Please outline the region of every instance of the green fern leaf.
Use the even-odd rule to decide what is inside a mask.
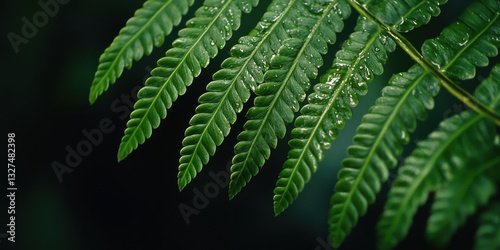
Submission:
[[[496,202],[488,206],[488,209],[482,213],[479,219],[479,227],[476,232],[474,250],[487,250],[496,249],[500,248],[500,202]]]
[[[331,140],[337,136],[337,130],[343,128],[344,120],[351,117],[351,107],[358,105],[357,95],[364,95],[367,91],[367,83],[373,80],[374,74],[381,74],[383,70],[382,64],[387,60],[387,53],[395,49],[395,43],[382,34],[378,27],[361,16],[354,32],[350,37],[348,41],[344,43],[342,50],[338,52],[332,67],[326,75],[322,76],[321,83],[315,85],[313,94],[308,97],[308,104],[301,109],[301,114],[296,120],[291,134],[293,138],[288,142],[292,148],[289,152],[275,189],[275,214],[279,214],[294,201],[304,186],[310,180],[310,175],[316,171],[318,162],[322,160],[322,148],[328,148]]]
[[[379,249],[391,249],[397,245],[401,239],[405,237],[412,222],[412,218],[420,204],[424,203],[427,199],[428,191],[441,185],[445,181],[450,180],[463,167],[467,159],[479,154],[493,145],[493,140],[491,135],[495,133],[495,127],[493,123],[489,122],[481,116],[469,111],[449,118],[441,123],[438,130],[430,134],[428,139],[419,142],[416,148],[398,171],[398,175],[390,191],[382,217],[377,225],[379,244]]]
[[[479,85],[475,91],[475,95],[481,103],[486,104],[496,113],[500,113],[500,72],[500,63],[493,66],[491,70],[490,75]]]
[[[362,119],[362,124],[357,128],[357,133],[353,138],[354,145],[348,147],[347,151],[348,157],[342,161],[342,167],[338,174],[338,180],[335,186],[335,191],[330,201],[331,205],[329,214],[330,234],[333,246],[339,246],[357,223],[359,218],[366,213],[369,204],[374,202],[383,182],[388,178],[390,168],[394,168],[397,164],[397,158],[402,152],[402,146],[409,142],[409,133],[416,128],[417,120],[424,120],[427,115],[426,110],[434,106],[432,97],[436,95],[440,84],[419,66],[414,66],[407,72],[394,75],[390,80],[389,86],[385,87],[382,92],[382,96]],[[418,97],[413,95],[411,91],[406,90],[411,83],[411,87],[417,89]]]
[[[159,47],[164,43],[165,36],[169,35],[174,27],[179,24],[183,16],[193,4],[195,0],[148,0],[143,5],[143,7],[137,10],[132,18],[129,19],[110,45],[99,58],[99,64],[90,91],[89,100],[91,104],[112,84],[119,78],[122,73],[124,68],[130,68],[134,60],[137,61],[145,55],[149,55],[152,51],[154,46]]]
[[[413,0],[395,1],[375,1],[365,0],[364,2],[367,7],[379,20],[400,32],[408,32],[414,29],[422,26],[428,23],[432,17],[437,17],[440,13],[440,6],[446,3],[448,0],[431,0],[417,1]]]
[[[401,155],[403,147],[409,140],[409,134],[416,128],[417,120],[424,120],[427,116],[427,109],[432,109],[434,105],[433,97],[439,92],[439,82],[420,66],[416,65],[407,72],[394,75],[390,80],[389,85],[383,89],[382,96],[363,118],[354,139],[354,145],[348,148],[348,158],[343,161],[343,167],[340,171],[332,200],[332,205],[330,213],[330,235],[334,245],[340,244],[361,215],[366,213],[367,205],[373,203],[382,183],[388,179],[388,169],[393,168],[397,165],[397,158]],[[486,19],[478,18],[484,22],[479,30],[470,30],[469,41],[459,48],[453,46],[452,51],[442,47],[440,54],[449,53],[447,63],[440,66],[440,70],[448,73],[448,69],[472,62],[475,57],[481,58],[485,55],[491,56],[500,44],[492,38],[498,35],[498,23],[496,19],[497,15],[490,11]],[[461,20],[468,20],[459,22],[460,26],[468,26],[469,20],[476,20],[475,16],[483,16],[477,11],[483,9],[472,6],[471,11],[466,13]],[[490,51],[478,56],[478,51],[484,51],[480,46],[486,46]],[[449,36],[454,28],[450,28],[445,30],[441,36]],[[475,69],[467,68],[466,77],[475,73]],[[432,39],[427,46],[432,44]]]
[[[496,126],[492,121],[473,111],[468,110],[443,121],[437,130],[430,134],[426,140],[419,142],[416,148],[398,171],[398,175],[389,193],[384,212],[377,226],[379,234],[379,248],[384,249],[390,249],[396,246],[401,239],[405,237],[412,222],[412,218],[420,204],[424,203],[430,190],[440,187],[443,183],[448,182],[465,170],[467,160],[487,152],[495,143]],[[496,108],[495,112],[500,112],[500,87],[498,83],[500,79],[500,65],[496,65],[487,79],[482,82],[475,94],[482,103],[488,103],[489,108]]]
[[[226,42],[232,35],[232,31],[238,29],[240,25],[242,12],[250,12],[253,6],[257,4],[258,0],[228,0],[224,1],[206,0],[203,5],[195,13],[195,17],[187,21],[187,27],[179,31],[179,37],[172,43],[173,47],[166,52],[165,56],[158,61],[158,66],[151,72],[151,76],[147,79],[146,84],[138,93],[139,100],[134,104],[134,110],[131,114],[123,137],[119,147],[118,160],[122,160],[147,139],[151,136],[152,130],[158,127],[161,120],[167,116],[167,110],[178,97],[186,92],[186,89],[209,63],[210,59],[216,56],[219,49],[223,48]]]
[[[465,223],[467,217],[475,212],[478,207],[485,205],[489,198],[497,191],[495,183],[484,172],[493,167],[500,167],[500,162],[499,147],[494,147],[489,154],[484,154],[474,157],[472,161],[469,161],[466,167],[461,171],[444,187],[437,191],[432,206],[431,214],[427,224],[426,235],[428,240],[438,246],[442,247],[446,246],[458,227]]]
[[[496,1],[482,0],[483,1],[473,3],[468,8],[469,11],[464,12],[459,18],[458,22],[454,23],[447,28],[435,39],[427,40],[422,47],[422,52],[423,56],[434,64],[437,68],[442,70],[445,74],[453,80],[461,80],[470,79],[475,76],[475,67],[486,67],[489,63],[489,58],[497,56],[500,43],[499,37],[500,35],[500,2]],[[460,55],[463,50],[463,56],[458,57],[454,52]]]
[[[235,123],[237,118],[237,113],[241,112],[243,104],[247,102],[250,96],[250,90],[254,90],[258,84],[264,82],[264,72],[268,68],[271,55],[275,54],[282,38],[285,34],[283,23],[294,4],[286,0],[275,0],[268,7],[267,11],[263,16],[261,20],[249,34],[239,39],[239,43],[232,47],[230,51],[231,57],[223,61],[221,69],[212,76],[214,80],[207,85],[206,92],[199,99],[200,104],[196,109],[196,113],[190,121],[190,126],[186,131],[181,154],[178,178],[180,191],[200,172],[203,166],[215,152],[216,147],[220,145],[225,137],[229,134],[231,125]]]
[[[250,108],[246,115],[248,119],[244,126],[244,130],[236,137],[239,141],[235,147],[235,155],[232,168],[233,172],[230,185],[230,197],[234,197],[250,180],[252,176],[257,174],[260,168],[269,157],[271,149],[276,147],[279,139],[283,138],[286,133],[286,124],[292,122],[295,112],[299,111],[299,103],[304,100],[311,79],[316,78],[318,68],[323,65],[322,54],[326,54],[328,44],[333,44],[336,39],[336,33],[343,29],[343,20],[351,14],[348,4],[342,0],[336,0],[313,4],[297,4],[291,17],[295,27],[290,28],[290,38],[283,41],[278,53],[271,61],[271,69],[267,71],[264,77],[264,83],[259,85],[255,92],[257,96],[254,102],[254,106]]]
[[[427,224],[427,238],[437,245],[442,247],[447,243],[458,226],[464,223],[466,217],[474,212],[477,206],[484,205],[488,198],[497,191],[494,181],[490,176],[495,176],[486,171],[491,168],[500,166],[500,155],[497,154],[500,150],[498,146],[491,148],[484,157],[476,157],[468,164],[467,168],[443,188],[437,191],[435,200],[432,207],[431,215]],[[500,112],[500,83],[500,64],[493,67],[490,75],[475,91],[477,97],[483,103],[490,103],[493,110]]]

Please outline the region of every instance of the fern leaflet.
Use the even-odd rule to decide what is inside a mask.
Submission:
[[[486,154],[476,156],[472,160],[468,162],[466,167],[461,171],[445,186],[437,191],[432,206],[431,215],[427,223],[426,236],[428,240],[436,245],[443,247],[447,245],[452,236],[459,227],[464,224],[468,216],[474,213],[478,207],[485,205],[489,198],[497,191],[495,182],[486,175],[485,171],[491,168],[500,166],[500,155],[498,155],[500,148],[494,147],[490,150],[490,155]]]
[[[500,246],[500,202],[496,202],[488,206],[488,209],[482,213],[479,219],[479,227],[476,232],[474,250],[483,250],[498,249]]]
[[[337,129],[343,127],[343,119],[350,117],[350,107],[357,105],[357,95],[367,93],[367,83],[372,80],[374,74],[380,74],[382,69],[381,65],[387,58],[386,52],[394,50],[395,44],[386,37],[379,37],[378,28],[364,18],[359,18],[355,31],[344,44],[342,50],[338,52],[332,67],[321,79],[321,83],[315,85],[313,94],[308,97],[308,104],[301,109],[301,114],[296,120],[291,134],[292,138],[289,142],[291,149],[288,154],[288,158],[285,162],[275,189],[274,204],[275,214],[279,214],[294,201],[304,186],[309,180],[312,173],[316,172],[317,164],[322,158],[322,147],[329,147],[330,140],[336,137]],[[343,98],[334,99],[338,96]]]
[[[228,0],[224,1],[206,0],[203,5],[195,13],[195,17],[187,21],[187,27],[179,31],[179,37],[172,43],[173,47],[166,52],[165,56],[158,61],[158,67],[151,71],[151,76],[147,79],[146,84],[138,93],[139,100],[134,104],[134,110],[131,114],[123,137],[119,147],[118,160],[122,160],[147,139],[151,136],[152,130],[158,127],[161,120],[165,118],[168,110],[177,98],[185,93],[186,89],[209,63],[210,59],[216,56],[219,50],[225,46],[225,42],[232,36],[232,30],[239,29],[241,12],[250,12],[253,6],[257,4],[258,0]]]
[[[412,218],[419,205],[427,200],[428,191],[432,188],[437,188],[445,182],[452,180],[465,167],[467,160],[487,151],[495,142],[496,127],[492,121],[473,111],[469,110],[443,121],[437,130],[430,134],[426,140],[419,142],[416,148],[398,171],[398,175],[389,193],[384,212],[377,226],[379,234],[379,247],[383,249],[391,249],[405,236],[411,224]],[[500,88],[497,83],[500,79],[500,65],[496,65],[489,76],[478,88],[475,95],[484,103],[488,103],[490,108],[498,108],[500,100]],[[486,89],[494,92],[484,91]]]
[[[500,157],[498,153],[500,150],[497,145],[488,151],[490,155],[482,156],[481,159],[475,158],[467,168],[442,189],[438,190],[432,208],[431,215],[427,224],[426,234],[428,239],[436,244],[441,246],[446,245],[458,226],[464,223],[467,216],[473,213],[478,205],[484,205],[487,199],[497,191],[495,184],[495,179],[491,179],[491,171],[486,172],[486,170],[496,167],[500,167]],[[500,80],[500,65],[496,65],[493,69],[489,78],[485,80],[487,84],[481,84],[476,90],[476,95],[483,96],[482,101],[486,103],[496,103],[493,108],[495,110],[500,110],[500,95],[495,96],[495,93],[500,93],[500,85],[496,83]],[[496,248],[492,244],[487,248],[478,246],[482,244],[488,245],[487,241],[476,240],[476,249],[492,249]]]
[[[396,1],[386,1],[382,2],[370,0],[366,0],[364,4],[379,20],[400,32],[408,32],[414,29],[422,26],[428,23],[432,17],[437,17],[440,13],[440,6],[446,3],[448,0],[432,0],[416,1],[412,0]]]
[[[453,80],[464,80],[473,78],[475,75],[475,67],[486,67],[489,63],[489,58],[497,56],[500,43],[499,39],[497,39],[500,34],[500,2],[494,1],[483,0],[471,4],[466,11],[460,16],[459,21],[454,23],[441,32],[440,36],[435,39],[427,40],[422,47],[422,55]]]
[[[199,99],[200,104],[196,109],[196,113],[190,121],[190,126],[186,131],[181,154],[178,178],[178,183],[181,190],[200,172],[204,164],[208,163],[209,157],[214,155],[216,147],[220,145],[225,137],[229,134],[230,127],[236,120],[236,114],[240,112],[250,96],[250,89],[254,90],[258,83],[263,83],[265,70],[269,67],[269,57],[275,53],[275,48],[279,46],[280,42],[286,35],[284,21],[293,4],[285,0],[275,0],[268,6],[268,10],[254,29],[246,36],[239,39],[239,43],[230,49],[231,57],[223,61],[221,70],[214,74],[214,80],[207,85],[207,91]]]
[[[411,224],[412,217],[420,204],[426,201],[429,190],[437,187],[447,180],[451,179],[463,167],[466,160],[474,155],[478,155],[493,144],[491,134],[496,132],[493,124],[485,122],[482,117],[473,112],[465,112],[442,122],[438,131],[433,132],[426,140],[418,143],[417,147],[405,161],[404,165],[399,169],[397,178],[389,193],[389,197],[384,210],[382,217],[377,226],[379,234],[379,249],[392,249],[406,234]],[[450,154],[454,154],[455,158],[450,158]]]
[[[294,25],[290,30],[290,38],[283,41],[278,53],[271,61],[271,68],[264,74],[264,83],[259,85],[255,92],[257,96],[254,102],[254,106],[250,108],[246,115],[248,119],[244,126],[244,130],[237,137],[239,141],[235,147],[235,155],[232,168],[233,174],[230,196],[236,195],[250,179],[252,175],[256,175],[259,169],[270,155],[270,148],[276,148],[278,139],[284,138],[286,131],[286,123],[293,121],[294,113],[298,111],[300,102],[305,98],[305,92],[309,87],[309,79],[317,77],[317,70],[323,63],[321,54],[326,54],[328,44],[334,43],[336,39],[336,32],[340,32],[343,27],[343,20],[350,15],[349,7],[345,1],[334,0],[319,4],[306,5],[301,3],[296,5],[290,17]],[[323,34],[323,38],[318,38],[319,34]]]
[[[165,36],[169,35],[174,27],[179,24],[183,16],[193,4],[195,0],[148,0],[143,5],[143,7],[137,10],[132,18],[130,18],[110,45],[99,58],[99,64],[90,91],[89,100],[91,104],[112,84],[119,78],[122,73],[124,68],[131,68],[133,60],[137,61],[152,52],[154,46],[159,47],[164,43]]]

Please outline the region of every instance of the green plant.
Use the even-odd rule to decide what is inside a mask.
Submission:
[[[411,134],[417,130],[417,121],[424,121],[435,104],[434,98],[442,86],[471,109],[447,118],[406,157],[389,192],[386,207],[378,225],[379,249],[393,249],[406,235],[419,206],[427,201],[429,194],[435,194],[426,234],[429,240],[437,245],[446,245],[452,235],[467,217],[489,206],[498,212],[498,206],[493,203],[500,179],[500,141],[498,133],[500,122],[500,65],[494,65],[489,59],[497,56],[500,43],[500,2],[496,0],[479,0],[470,4],[458,20],[443,30],[438,37],[426,40],[419,51],[409,42],[404,34],[428,24],[432,17],[438,16],[446,0],[401,0],[391,1],[369,0],[272,0],[257,24],[248,35],[240,37],[199,99],[199,103],[187,129],[180,153],[178,180],[179,189],[183,190],[209,161],[230,131],[244,105],[253,97],[253,105],[247,110],[245,126],[237,137],[231,169],[229,198],[236,196],[262,168],[280,139],[285,139],[288,126],[292,126],[289,142],[290,149],[274,190],[274,213],[278,216],[297,198],[323,158],[323,150],[327,149],[351,116],[359,98],[368,92],[368,84],[378,75],[382,74],[390,53],[398,46],[416,62],[407,72],[394,73],[375,104],[363,118],[340,170],[331,201],[329,224],[333,246],[338,248],[375,200],[390,172],[396,168]],[[242,15],[250,13],[259,1],[255,0],[206,0],[187,21],[140,91],[118,151],[118,161],[122,160],[151,136],[153,131],[167,115],[167,111],[217,55],[241,24]],[[159,46],[194,5],[194,0],[148,0],[134,15],[99,59],[99,64],[90,92],[91,104],[119,78],[123,70]],[[496,221],[483,219],[476,236],[478,250],[487,243],[500,248],[500,233],[497,213],[485,212],[481,218],[496,217]],[[336,43],[336,34],[344,32],[344,20],[357,13],[357,23],[339,51],[328,51],[330,45]],[[489,68],[490,73],[475,90],[474,96],[461,87],[459,83],[476,77],[476,67]],[[332,65],[311,88],[311,82],[317,79],[325,55],[336,53]]]

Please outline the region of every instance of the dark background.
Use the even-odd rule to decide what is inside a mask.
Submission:
[[[362,116],[373,103],[392,73],[405,71],[413,62],[398,49],[391,54],[386,71],[371,84],[369,94],[363,98],[330,150],[325,151],[325,159],[296,201],[278,217],[273,215],[272,200],[274,185],[288,149],[284,139],[261,171],[234,200],[228,201],[227,188],[220,188],[198,215],[192,215],[187,225],[178,207],[183,203],[192,207],[196,191],[214,182],[209,174],[224,171],[231,160],[236,137],[242,125],[244,111],[224,143],[200,174],[180,193],[177,187],[177,173],[179,154],[184,131],[197,103],[197,99],[238,37],[247,34],[259,19],[268,2],[264,1],[249,15],[243,15],[243,27],[235,33],[227,45],[195,81],[186,94],[180,97],[169,110],[167,117],[149,139],[121,163],[117,163],[116,154],[128,118],[120,120],[120,114],[113,111],[110,105],[123,94],[130,95],[134,87],[142,85],[150,70],[167,49],[187,18],[175,29],[162,46],[124,72],[118,81],[91,106],[88,101],[88,92],[101,54],[138,7],[142,6],[142,1],[121,1],[71,0],[59,9],[27,44],[21,44],[16,54],[7,37],[8,32],[21,33],[23,16],[29,19],[42,9],[35,1],[20,1],[8,0],[1,3],[1,64],[3,112],[2,121],[2,134],[16,133],[16,184],[18,188],[16,200],[16,244],[1,238],[0,249],[171,249],[322,249],[328,233],[327,217],[330,199],[340,165]],[[51,165],[55,162],[65,163],[68,147],[74,148],[86,138],[81,131],[97,129],[102,119],[109,119],[115,130],[103,135],[102,143],[93,148],[71,173],[65,173],[59,181]],[[376,223],[381,212],[389,181],[373,204],[343,245],[343,249],[373,249]],[[422,138],[435,127],[444,114],[455,113],[461,103],[442,91],[437,99],[441,104],[431,111],[428,122],[412,139],[405,154]],[[432,29],[411,31],[409,37],[418,49],[425,39],[437,36],[442,27],[452,22],[462,11],[465,4],[461,2],[453,8],[447,9],[429,25]],[[424,240],[427,205],[420,209],[408,237],[400,245],[400,249],[432,249]],[[470,249],[474,227],[472,217],[471,223],[457,232],[450,249]],[[325,66],[330,66],[335,52],[352,29],[356,16],[354,12],[345,25],[346,33],[338,36],[337,43],[330,48],[331,54],[325,58]],[[7,224],[7,200],[0,206],[0,225]],[[0,195],[6,197],[6,175],[1,177]],[[6,227],[0,226],[0,233],[6,231]]]

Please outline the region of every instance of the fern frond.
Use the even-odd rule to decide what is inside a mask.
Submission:
[[[259,85],[255,91],[257,96],[254,102],[254,106],[245,114],[248,120],[244,126],[244,130],[237,136],[238,142],[235,147],[235,155],[232,168],[233,172],[230,185],[230,197],[234,197],[250,180],[252,176],[257,174],[260,168],[269,157],[271,149],[276,147],[279,139],[283,138],[286,133],[286,123],[293,121],[294,113],[299,111],[299,103],[303,101],[306,95],[310,80],[317,76],[317,69],[323,64],[322,55],[326,53],[328,44],[333,44],[336,39],[336,33],[343,29],[343,22],[350,14],[349,5],[343,0],[334,0],[310,5],[300,2],[296,6],[291,17],[294,27],[289,28],[290,38],[283,41],[278,53],[271,61],[270,69],[264,74],[264,83]]]
[[[395,44],[380,32],[378,27],[361,16],[354,32],[344,44],[342,50],[338,52],[331,68],[322,78],[320,83],[315,85],[314,92],[308,98],[308,104],[301,109],[301,114],[294,123],[294,128],[291,133],[292,138],[289,142],[291,149],[288,154],[288,158],[285,162],[275,189],[275,214],[279,214],[293,202],[310,178],[311,174],[316,171],[317,165],[322,158],[322,148],[328,148],[331,140],[337,136],[337,130],[343,128],[344,120],[351,117],[351,107],[358,105],[357,95],[364,95],[367,91],[367,83],[371,81],[375,74],[381,74],[383,69],[382,65],[387,59],[387,53],[395,49]]]
[[[330,229],[331,237],[333,244],[340,244],[356,223],[360,215],[365,214],[368,205],[374,202],[376,195],[379,191],[381,183],[388,179],[388,169],[396,167],[397,159],[401,154],[403,146],[409,142],[409,134],[415,130],[418,120],[424,120],[427,116],[427,109],[432,109],[434,105],[434,97],[439,91],[439,82],[419,65],[415,65],[407,72],[394,75],[390,80],[389,85],[382,90],[382,95],[364,117],[353,140],[355,144],[348,148],[348,158],[342,162],[343,167],[340,171],[332,200]],[[492,12],[486,12],[492,16],[477,18],[471,17],[472,13],[479,16],[481,8],[470,6],[471,12],[463,15],[468,22],[460,22],[447,29],[440,36],[445,36],[453,32],[455,25],[462,28],[468,26],[469,20],[482,20],[483,24],[478,26],[482,28],[478,30],[470,29],[468,35],[469,41],[459,48],[453,46],[450,51],[446,46],[435,52],[439,54],[450,53],[447,63],[439,67],[445,74],[449,68],[467,64],[475,58],[478,51],[484,50],[480,46],[489,47],[491,52],[483,54],[491,57],[500,44],[491,37],[494,35],[498,36],[498,23],[495,18],[499,15]],[[467,68],[466,75],[475,74],[475,69]],[[490,49],[492,45],[495,49]]]
[[[224,1],[206,0],[203,6],[196,11],[194,17],[187,21],[187,27],[179,31],[179,37],[172,43],[173,47],[166,52],[165,56],[158,61],[158,65],[152,72],[145,85],[138,93],[138,100],[135,104],[119,147],[118,160],[122,160],[147,139],[151,136],[152,130],[158,127],[162,119],[166,118],[167,110],[177,98],[185,93],[186,89],[209,63],[210,59],[216,56],[219,49],[223,48],[226,42],[232,35],[232,31],[238,29],[240,25],[242,12],[250,12],[253,6],[257,4],[258,0],[228,0]]]
[[[137,61],[145,55],[149,55],[152,51],[154,46],[159,47],[164,43],[165,36],[170,34],[174,26],[178,25],[182,18],[193,4],[195,0],[148,0],[143,4],[142,8],[136,10],[133,17],[129,19],[110,45],[99,58],[99,64],[93,81],[90,90],[89,100],[91,104],[112,84],[119,78],[122,73],[124,68],[130,68],[134,60]]]
[[[200,172],[204,164],[208,163],[209,157],[215,154],[216,147],[222,144],[223,140],[229,133],[232,124],[236,123],[237,115],[243,109],[243,104],[247,102],[250,96],[250,90],[255,90],[256,86],[264,81],[264,72],[268,69],[270,57],[276,53],[282,39],[287,37],[285,29],[289,14],[295,3],[287,0],[273,0],[258,24],[247,36],[240,38],[238,43],[231,48],[230,52],[231,56],[223,61],[221,69],[213,75],[213,81],[208,84],[206,88],[207,92],[198,99],[200,104],[196,109],[196,114],[190,119],[190,126],[185,132],[181,154],[178,178],[180,191]]]
[[[485,250],[496,249],[500,248],[500,202],[496,202],[490,205],[489,205],[487,210],[480,215],[479,222],[479,226],[476,232],[474,250]]]
[[[438,129],[429,135],[427,139],[418,143],[417,147],[405,161],[403,165],[398,171],[398,175],[389,193],[384,212],[377,226],[379,235],[379,248],[384,249],[390,249],[397,245],[400,240],[405,237],[412,222],[412,218],[421,203],[425,203],[429,190],[437,188],[456,177],[461,172],[465,171],[467,160],[487,152],[495,143],[496,126],[493,121],[471,110],[468,110],[441,122]],[[500,101],[500,87],[498,83],[500,79],[500,65],[496,65],[488,78],[483,81],[474,95],[483,103],[487,103],[490,108],[498,108]]]
[[[426,236],[428,240],[438,246],[443,247],[447,245],[450,239],[458,228],[466,221],[467,217],[475,212],[478,207],[485,205],[489,198],[497,191],[495,182],[486,175],[485,171],[491,168],[500,166],[500,155],[498,155],[500,148],[494,146],[490,154],[485,154],[474,157],[473,160],[469,161],[466,167],[462,170],[448,183],[442,188],[437,191],[432,205],[431,214],[427,223]]]

